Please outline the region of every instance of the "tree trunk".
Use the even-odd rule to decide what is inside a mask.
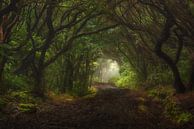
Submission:
[[[7,61],[7,58],[4,56],[1,61],[0,64],[0,94],[3,94],[5,92],[6,88],[4,84],[3,74],[5,65]]]
[[[155,52],[157,56],[165,61],[172,71],[173,72],[174,80],[174,88],[176,89],[177,93],[184,93],[185,91],[185,87],[183,83],[182,82],[179,71],[177,67],[175,62],[165,53],[162,51],[162,47],[165,42],[167,42],[171,34],[171,29],[174,25],[174,21],[173,16],[169,13],[166,18],[167,18],[166,21],[165,25],[160,36],[157,41],[155,48]]]
[[[73,77],[74,79],[73,74],[74,70],[73,69],[73,65],[71,65],[69,71],[70,69],[67,82],[67,89],[68,91],[72,91],[73,89]]]
[[[193,58],[191,63],[190,76],[189,85],[188,90],[191,90],[189,91],[193,90],[194,86],[194,57],[192,55]]]
[[[70,60],[69,58],[67,61],[66,68],[65,73],[66,71],[64,81],[64,85],[62,90],[66,92],[72,91],[73,87],[73,71],[74,73],[73,65]]]
[[[160,51],[158,51],[156,52],[158,56],[166,62],[172,71],[174,78],[174,87],[178,93],[184,93],[185,91],[185,87],[183,83],[182,82],[179,71],[176,65],[171,58],[164,53]]]
[[[33,95],[37,97],[45,97],[45,84],[44,80],[45,82],[44,78],[44,74],[43,70],[39,70],[41,69],[37,70],[35,74],[33,75],[35,75],[34,78],[35,81],[33,89]]]

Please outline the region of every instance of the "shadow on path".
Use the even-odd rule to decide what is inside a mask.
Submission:
[[[14,118],[11,118],[5,121],[1,122],[0,129],[177,129],[176,125],[175,125],[163,115],[163,110],[160,104],[156,101],[151,98],[147,97],[144,92],[132,91],[125,89],[118,89],[114,87],[107,85],[108,86],[99,87],[99,89],[107,89],[105,90],[101,90],[93,97],[81,99],[70,102],[56,103],[54,102],[50,103],[46,103],[39,107],[39,110],[35,113],[23,113],[19,115]]]

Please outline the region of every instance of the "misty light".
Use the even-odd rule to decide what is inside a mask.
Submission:
[[[98,64],[99,62],[99,67],[97,71],[95,72],[98,74],[96,74],[98,77],[98,81],[103,82],[107,82],[112,78],[118,77],[120,76],[119,71],[120,70],[119,66],[117,62],[111,59],[99,59]]]

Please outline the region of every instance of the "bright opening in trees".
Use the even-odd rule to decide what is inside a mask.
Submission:
[[[117,61],[110,59],[104,59],[100,58],[102,59],[98,59],[97,64],[98,64],[97,69],[95,72],[95,77],[94,81],[108,83],[111,79],[116,78],[120,76],[119,69],[120,71],[120,67],[117,62]]]

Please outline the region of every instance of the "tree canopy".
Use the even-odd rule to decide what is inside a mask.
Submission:
[[[130,98],[123,95],[128,94],[121,88],[130,89],[136,89],[145,91],[153,96],[157,96],[165,108],[165,112],[170,116],[174,117],[176,121],[183,121],[191,118],[190,115],[182,112],[173,101],[166,96],[170,95],[168,88],[175,91],[172,95],[182,93],[183,97],[188,92],[192,92],[194,85],[194,0],[91,0],[0,0],[0,116],[1,114],[1,96],[5,97],[13,95],[18,96],[22,94],[25,99],[26,92],[30,97],[25,102],[34,98],[45,99],[52,94],[69,94],[73,96],[86,96],[92,94],[96,89],[115,89],[120,92],[115,94],[114,90],[106,93],[106,91],[99,95],[100,97],[92,101],[95,102],[101,97],[105,101],[107,95],[112,99],[117,98],[116,102],[120,101],[119,95],[125,99]],[[144,97],[144,92],[140,94],[134,90],[134,94],[130,92],[130,94],[135,103],[142,103],[134,96],[148,100],[152,105],[157,104],[148,97]],[[175,108],[179,115],[173,115]],[[137,106],[133,112],[139,115],[136,111],[139,107]],[[169,105],[173,107],[173,111],[169,112],[170,109]],[[154,89],[159,87],[163,87],[157,91]],[[143,106],[140,110],[146,110]],[[126,101],[121,100],[124,105]],[[145,104],[150,110],[152,108]],[[83,102],[85,107],[88,104]],[[80,105],[78,100],[76,104]],[[19,107],[25,107],[23,104]],[[134,103],[131,99],[129,102]],[[164,92],[162,88],[166,88]],[[143,104],[145,100],[141,100]],[[95,103],[91,104],[95,107]],[[81,108],[77,106],[74,108]]]
[[[157,78],[152,78],[153,74],[157,74],[161,81],[157,80],[160,83],[169,83],[174,81],[174,87],[178,93],[185,92],[186,88],[192,89],[194,81],[193,76],[194,72],[193,67],[193,12],[193,7],[194,3],[190,0],[186,1],[164,1],[154,0],[150,1],[138,0],[115,0],[89,1],[85,0],[67,1],[59,0],[55,1],[49,0],[31,0],[25,1],[19,0],[1,1],[0,20],[1,25],[0,27],[1,33],[0,38],[1,46],[0,78],[1,88],[3,92],[9,89],[10,78],[15,80],[16,84],[22,80],[33,85],[32,91],[39,96],[43,96],[46,89],[46,85],[58,85],[65,91],[66,88],[70,90],[77,85],[85,87],[89,87],[92,82],[92,77],[95,70],[94,62],[99,58],[104,56],[117,61],[127,69],[131,69],[137,76],[137,82],[154,84]],[[84,84],[79,84],[78,82],[84,82]],[[52,75],[56,75],[53,79]],[[49,72],[49,75],[44,75]]]

